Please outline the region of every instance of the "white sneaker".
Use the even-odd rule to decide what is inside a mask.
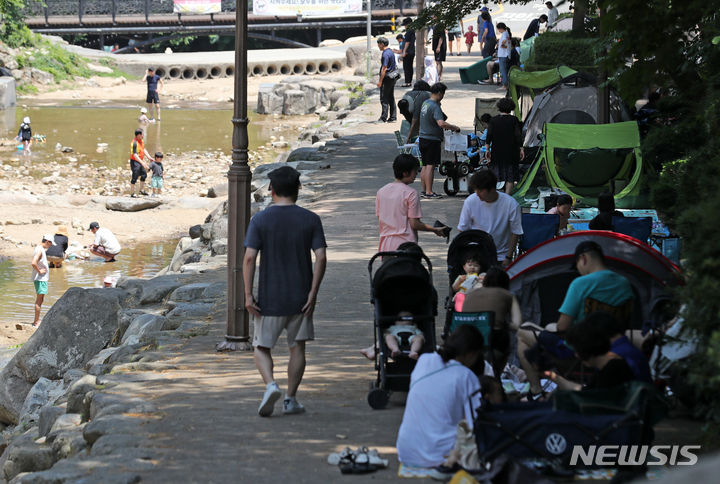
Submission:
[[[305,412],[305,408],[294,398],[285,398],[283,405],[283,414],[287,415],[296,414],[300,414]]]
[[[272,415],[274,409],[274,405],[278,400],[282,394],[278,386],[274,381],[268,384],[262,400],[260,405],[258,409],[258,414],[263,417],[267,417]]]

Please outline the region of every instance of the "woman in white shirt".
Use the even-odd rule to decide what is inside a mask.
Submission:
[[[408,466],[429,468],[441,465],[453,447],[455,441],[457,424],[464,418],[472,428],[473,412],[480,404],[480,384],[478,378],[469,368],[481,357],[484,345],[482,335],[474,326],[462,325],[450,334],[444,346],[434,353],[428,353],[421,355],[412,373],[410,387],[403,418],[396,443],[399,461]]]

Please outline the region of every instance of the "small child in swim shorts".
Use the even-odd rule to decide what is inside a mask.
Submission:
[[[386,329],[385,333],[385,341],[387,346],[390,351],[393,358],[398,357],[401,353],[399,346],[402,345],[403,333],[409,333],[410,350],[409,357],[416,360],[419,358],[420,352],[425,341],[423,332],[413,323],[411,312],[403,311],[398,314],[398,320],[391,326]]]

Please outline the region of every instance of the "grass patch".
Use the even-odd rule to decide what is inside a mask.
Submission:
[[[18,64],[20,68],[33,68],[41,70],[52,75],[56,83],[67,81],[74,82],[76,77],[88,78],[93,76],[110,77],[131,77],[128,73],[119,70],[111,59],[97,59],[96,63],[113,70],[109,73],[101,73],[95,72],[88,68],[88,59],[66,50],[62,46],[40,38],[35,43],[34,47],[30,47],[16,57]],[[26,94],[32,94],[37,92],[37,88],[33,86],[19,86],[19,92]]]
[[[21,84],[17,83],[16,88],[17,93],[23,95],[36,94],[40,91],[38,89],[35,85],[29,84]]]

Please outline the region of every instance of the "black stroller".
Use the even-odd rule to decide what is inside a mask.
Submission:
[[[453,303],[453,295],[452,285],[456,278],[463,273],[463,267],[465,258],[469,252],[476,252],[480,257],[482,265],[486,270],[491,267],[497,265],[497,254],[495,245],[491,236],[486,232],[479,230],[468,230],[459,233],[453,240],[448,248],[447,261],[447,269],[449,277],[449,295],[445,301],[446,317],[442,335],[443,341],[455,327],[453,323],[455,313]]]
[[[391,391],[409,391],[410,375],[417,361],[403,355],[394,361],[389,359],[389,353],[384,336],[384,331],[398,320],[412,321],[423,333],[425,341],[421,353],[433,352],[436,346],[434,321],[437,314],[437,294],[432,282],[432,267],[428,258],[421,252],[396,251],[378,253],[370,259],[368,266],[371,283],[371,301],[374,306],[374,319],[375,367],[378,372],[377,380],[371,383],[368,398],[369,405],[374,409],[381,409],[387,406]],[[383,257],[382,263],[373,276],[373,263],[379,257]],[[410,312],[412,316],[398,318],[398,313],[404,311]],[[409,347],[404,339],[400,347],[404,354]],[[423,265],[422,260],[426,262],[427,268]]]

